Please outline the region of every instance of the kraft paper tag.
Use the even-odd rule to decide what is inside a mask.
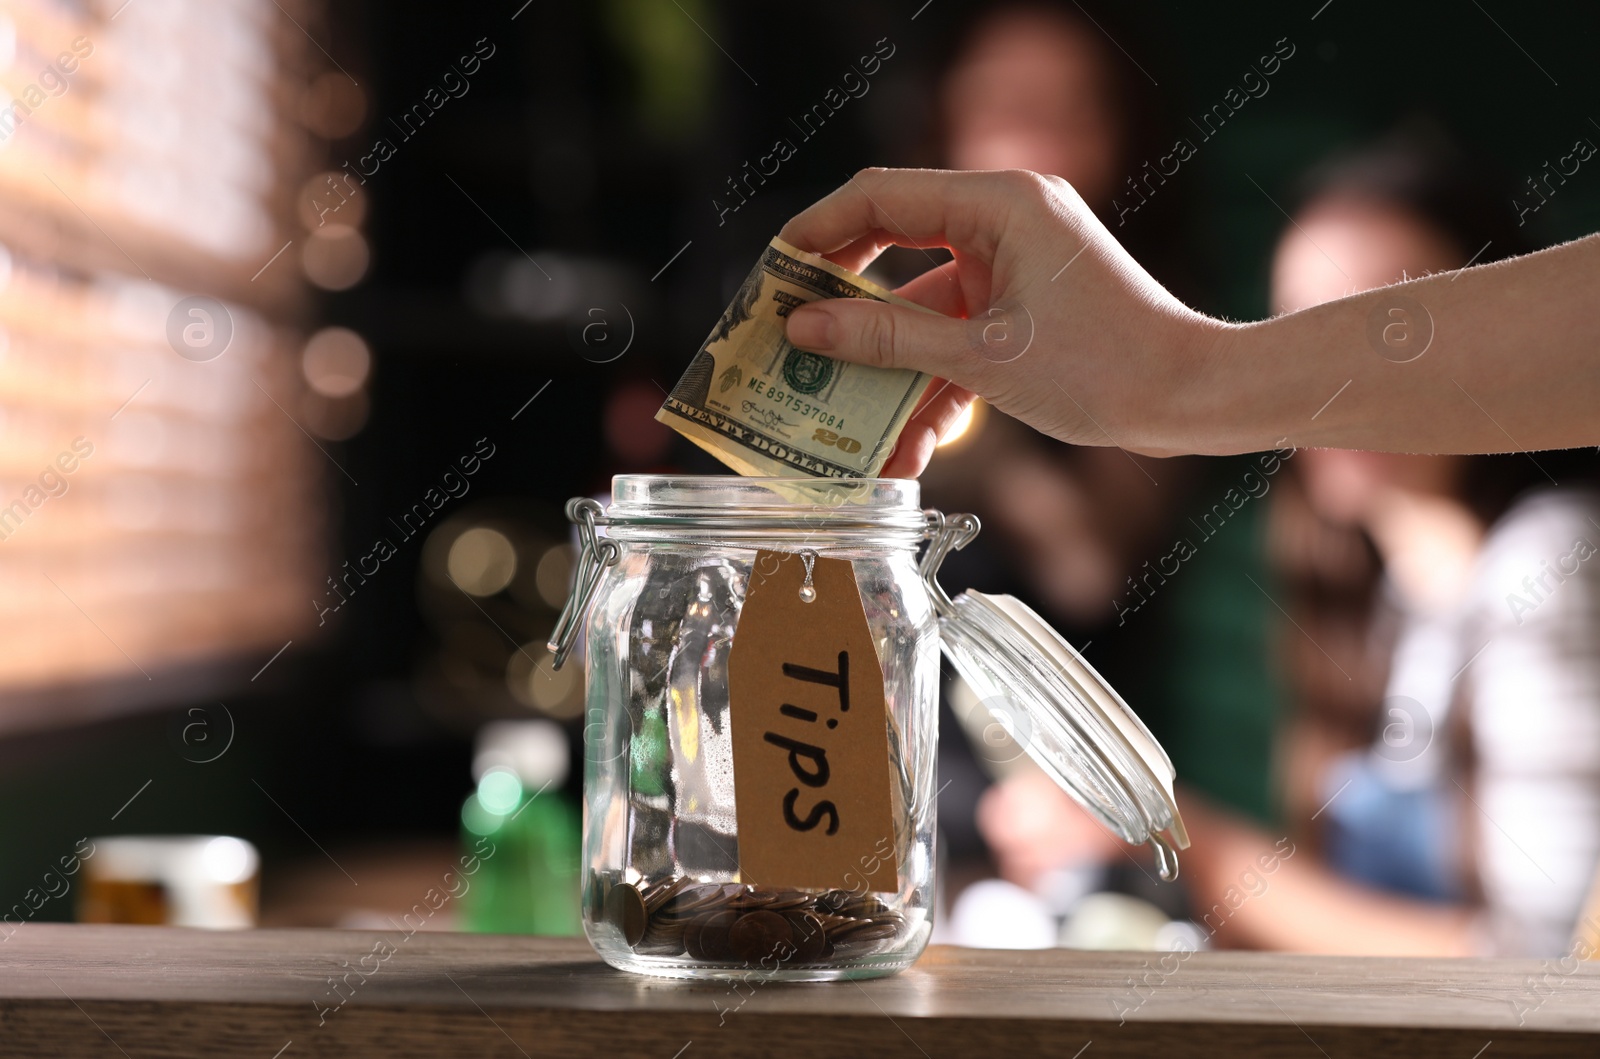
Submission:
[[[762,550],[757,556],[729,655],[730,716],[741,875],[747,883],[804,889],[859,889],[863,881],[871,892],[898,890],[886,699],[881,668],[850,560],[816,557],[812,569],[813,601],[802,600],[806,564],[800,554]]]

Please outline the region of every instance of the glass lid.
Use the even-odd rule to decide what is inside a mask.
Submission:
[[[1174,769],[1166,753],[1123,699],[1078,652],[1033,610],[1012,596],[966,591],[951,601],[932,578],[943,555],[976,536],[976,518],[964,525],[949,524],[953,538],[936,539],[923,567],[940,616],[941,647],[961,677],[1041,768],[1110,830],[1128,842],[1153,846],[1162,879],[1175,879],[1178,871],[1176,851],[1190,844],[1173,795]]]

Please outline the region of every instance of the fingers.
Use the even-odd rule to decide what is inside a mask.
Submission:
[[[942,237],[917,240],[906,237],[896,232],[880,229],[854,240],[842,249],[821,255],[827,260],[861,274],[890,246],[903,246],[914,249],[947,249],[946,244]]]
[[[788,340],[798,348],[870,366],[918,370],[948,378],[956,371],[962,382],[967,368],[961,355],[966,346],[967,321],[880,302],[839,298],[809,303],[792,311],[785,326]]]
[[[873,231],[851,242],[841,249],[821,255],[831,262],[858,274],[864,272],[886,249],[894,244],[893,236],[889,232]]]
[[[975,398],[971,392],[944,380],[935,380],[901,434],[895,449],[880,473],[884,477],[913,478],[919,476],[929,463],[937,445]]]
[[[996,211],[1030,183],[1036,190],[1043,178],[1017,172],[971,172],[871,169],[858,173],[843,186],[790,220],[779,236],[799,248],[828,256],[848,249],[851,259],[866,258],[844,266],[858,271],[883,249],[871,245],[883,238],[903,246],[950,246],[990,259],[1000,234],[992,219],[1003,214]]]
[[[919,365],[885,362],[881,366],[915,367],[925,372],[926,340],[919,337],[930,323],[936,331],[954,328],[950,341],[965,343],[965,332],[958,317],[966,314],[967,300],[955,260],[928,271],[897,290],[895,294],[942,314],[937,316],[875,302],[828,301],[826,307],[841,306],[847,317],[853,312],[849,305],[870,305],[907,314],[907,322],[896,331],[915,348]],[[940,378],[928,390],[902,431],[895,448],[880,473],[885,477],[916,477],[925,469],[938,443],[973,399],[971,391]],[[803,341],[812,322],[809,318],[787,331],[790,341],[803,349],[834,354],[842,353],[840,348],[824,348],[830,338],[813,336]],[[791,314],[790,322],[807,307],[801,307]],[[983,284],[987,285],[987,270],[983,268]],[[832,321],[819,326],[832,328]],[[846,359],[860,359],[844,353]],[[896,359],[903,354],[891,353]]]
[[[930,428],[913,422],[906,425],[897,442],[895,449],[879,473],[880,478],[917,478],[927,467],[937,446],[937,438]]]
[[[947,380],[936,379],[911,420],[927,426],[932,430],[937,440],[942,440],[976,398],[974,393]]]

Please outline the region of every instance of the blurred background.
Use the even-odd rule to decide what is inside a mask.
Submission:
[[[820,5],[780,15],[719,0],[390,4],[343,0],[7,0],[0,8],[0,250],[0,902],[8,923],[102,917],[360,927],[402,917],[480,842],[512,843],[472,896],[437,907],[426,926],[571,933],[583,719],[579,667],[551,673],[544,643],[566,596],[573,553],[561,504],[624,472],[721,470],[651,417],[763,246],[787,218],[868,164],[1030,168],[1066,176],[1144,266],[1198,310],[1249,320],[1399,279],[1524,252],[1600,229],[1600,75],[1589,52],[1600,14],[1559,4],[1179,4],[897,2]],[[952,678],[942,711],[941,841],[947,863],[944,940],[978,943],[1560,954],[1574,935],[1600,853],[1600,596],[1593,452],[1455,460],[1326,453],[1154,461],[1112,449],[1073,451],[979,408],[924,477],[927,504],[981,514],[985,535],[945,565],[946,585],[1015,593],[1045,614],[1140,711],[1175,759],[1196,841],[1183,887],[1154,887],[1145,854],[1110,845],[1041,779]],[[929,266],[924,254],[890,251],[873,275],[900,283]],[[229,836],[154,850],[89,839],[152,834]],[[208,880],[227,908],[179,898],[169,870]],[[104,875],[88,898],[68,859]],[[774,141],[795,147],[773,172]]]

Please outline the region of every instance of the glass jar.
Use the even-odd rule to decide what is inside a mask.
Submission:
[[[1172,848],[1187,845],[1171,796],[1171,765],[1138,720],[1077,653],[1017,600],[968,592],[952,601],[934,580],[942,558],[977,535],[977,519],[921,511],[915,480],[628,476],[614,478],[610,508],[580,497],[567,505],[582,544],[573,592],[550,641],[558,667],[583,633],[586,671],[583,897],[585,931],[598,954],[614,967],[665,977],[820,980],[892,974],[914,962],[929,940],[934,899],[935,768],[940,648],[1045,770],[1123,839],[1154,843],[1163,875],[1176,875]],[[882,674],[893,830],[830,888],[756,885],[741,873],[728,662],[759,553],[797,553],[806,560],[806,592],[815,557],[849,560]],[[897,886],[868,889],[881,857],[895,861]]]

